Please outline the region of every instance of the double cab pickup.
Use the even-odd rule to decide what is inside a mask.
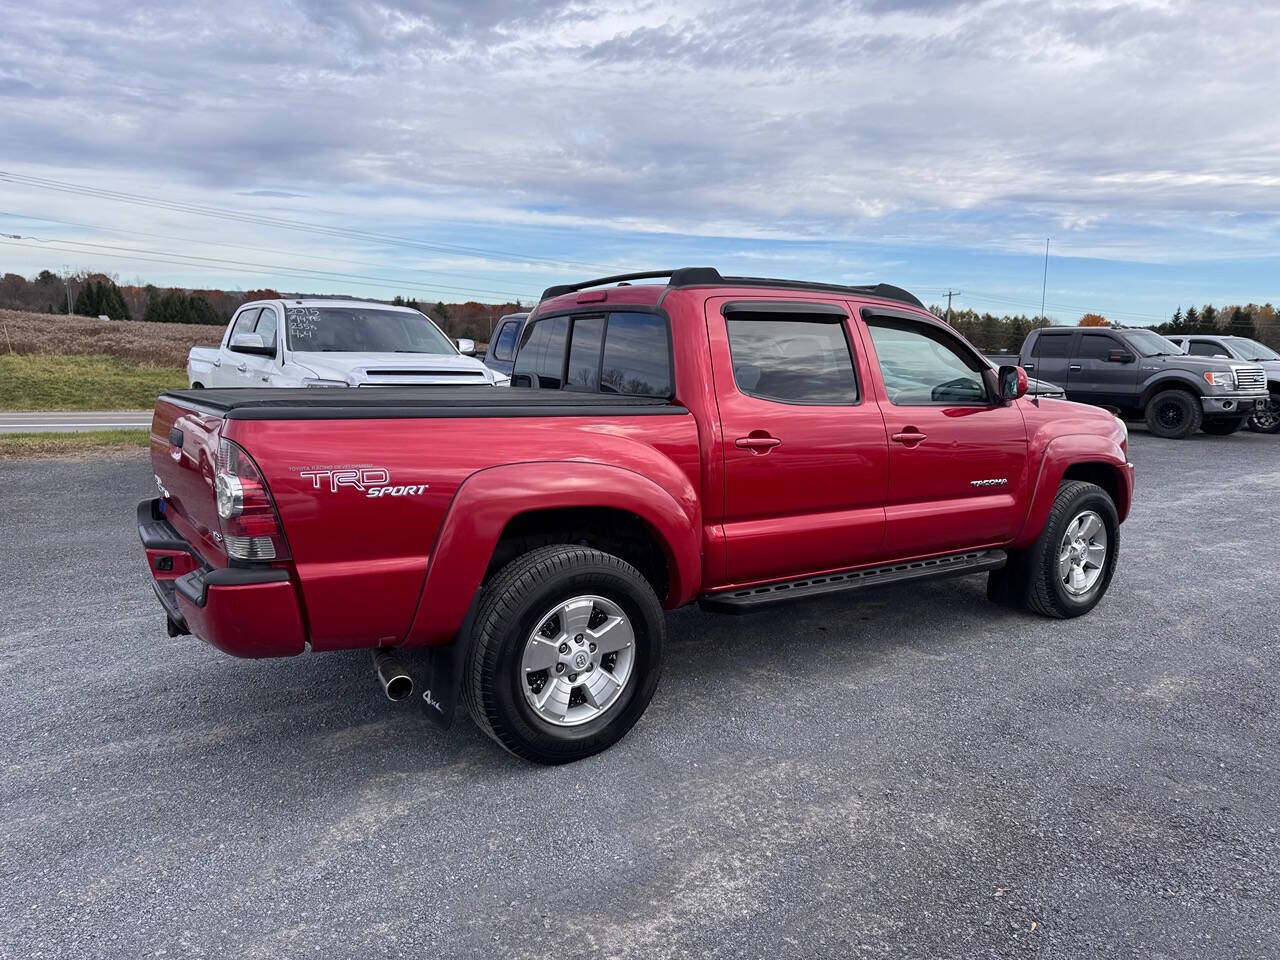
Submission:
[[[1134,488],[1125,425],[1100,407],[1026,396],[1026,375],[1017,365],[993,369],[974,348],[902,289],[723,276],[714,268],[682,268],[551,287],[521,327],[508,390],[477,387],[347,390],[208,389],[165,393],[157,402],[150,438],[158,496],[139,505],[138,526],[170,634],[191,633],[233,656],[281,657],[310,652],[369,647],[388,697],[407,697],[417,683],[422,710],[446,727],[460,698],[478,725],[505,749],[534,762],[563,763],[606,749],[634,726],[655,693],[664,662],[664,610],[698,602],[708,611],[745,614],[785,602],[953,575],[985,574],[989,599],[1058,619],[1086,614],[1109,589]]]

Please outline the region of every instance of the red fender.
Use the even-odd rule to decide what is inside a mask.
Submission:
[[[1119,444],[1113,438],[1092,434],[1077,434],[1057,437],[1049,442],[1044,448],[1027,518],[1021,533],[1010,545],[1020,550],[1034,543],[1047,521],[1055,496],[1067,469],[1072,466],[1084,464],[1101,464],[1113,469],[1116,475],[1118,495],[1116,505],[1119,520],[1124,522],[1131,506],[1134,479],[1133,469]]]
[[[669,609],[693,601],[701,586],[701,522],[696,494],[686,477],[673,465],[660,472],[665,488],[647,477],[626,468],[579,461],[558,461],[502,465],[473,473],[458,489],[435,542],[415,617],[405,640],[405,646],[448,644],[460,629],[476,588],[482,580],[504,528],[514,517],[527,512],[561,508],[601,507],[624,510],[640,517],[651,529],[667,556],[671,589],[662,604]]]

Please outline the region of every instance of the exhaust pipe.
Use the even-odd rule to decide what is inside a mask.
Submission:
[[[412,695],[413,688],[413,678],[392,653],[385,649],[376,649],[373,653],[374,670],[387,698],[395,702],[403,701]]]

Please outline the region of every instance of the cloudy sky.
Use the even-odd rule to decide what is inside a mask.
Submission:
[[[1280,301],[1280,5],[1271,0],[1090,0],[1059,2],[691,0],[626,3],[416,0],[224,0],[217,2],[0,1],[0,236],[0,271],[91,268],[159,283],[496,301],[534,296],[548,283],[625,270],[708,264],[727,272],[858,282],[885,280],[913,288],[929,303],[954,288],[960,304],[1003,313],[1039,310],[1045,238],[1051,238],[1047,312],[1064,322],[1092,309],[1132,323],[1153,322],[1188,302]]]

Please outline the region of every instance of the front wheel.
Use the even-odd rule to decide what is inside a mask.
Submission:
[[[1267,434],[1275,434],[1280,431],[1280,392],[1273,392],[1265,406],[1260,406],[1248,420],[1247,425],[1250,431]]]
[[[512,561],[494,577],[482,596],[464,678],[464,700],[479,727],[514,755],[539,763],[556,764],[578,760],[608,748],[624,736],[644,712],[655,691],[661,671],[665,626],[663,613],[652,587],[632,565],[603,551],[572,545],[557,545],[534,550]]]
[[[1060,486],[1044,529],[1027,556],[1027,608],[1045,616],[1062,619],[1080,616],[1092,610],[1106,593],[1114,571],[1119,548],[1119,519],[1114,505],[1108,494],[1098,485],[1079,481],[1064,481]]]
[[[1201,427],[1206,434],[1217,436],[1227,436],[1235,433],[1244,426],[1246,418],[1241,417],[1233,418],[1217,418],[1205,421]]]
[[[1148,403],[1145,412],[1145,420],[1150,432],[1157,436],[1170,439],[1184,439],[1194,434],[1201,425],[1203,412],[1199,399],[1187,391],[1176,389],[1169,389],[1156,394]]]

